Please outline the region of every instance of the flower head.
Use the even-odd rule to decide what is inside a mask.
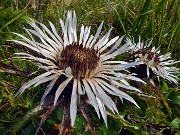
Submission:
[[[77,21],[75,12],[68,11],[65,23],[60,19],[60,23],[62,30],[62,36],[59,35],[54,25],[50,21],[49,23],[51,29],[48,29],[44,24],[40,23],[41,28],[36,25],[33,21],[29,23],[33,29],[25,29],[29,36],[28,38],[20,34],[16,33],[15,34],[22,38],[19,40],[10,40],[22,45],[31,50],[30,52],[37,52],[35,53],[16,53],[17,56],[14,58],[19,58],[32,61],[36,63],[38,67],[46,71],[22,86],[19,90],[15,95],[16,96],[27,88],[33,85],[36,86],[46,82],[50,82],[49,83],[42,97],[40,104],[42,104],[45,98],[51,91],[53,87],[60,77],[63,76],[65,79],[61,82],[56,90],[54,100],[55,105],[62,94],[66,89],[68,85],[72,85],[71,89],[70,100],[70,111],[71,125],[74,126],[77,110],[80,100],[80,96],[83,95],[87,96],[88,103],[93,106],[99,118],[101,114],[107,126],[107,122],[106,107],[113,112],[119,113],[114,102],[109,95],[117,96],[122,100],[123,98],[133,103],[138,106],[134,100],[134,99],[124,92],[118,89],[119,87],[139,92],[139,90],[129,85],[129,83],[124,79],[129,79],[143,82],[142,80],[135,77],[131,74],[127,75],[119,72],[119,71],[127,69],[132,66],[139,64],[139,62],[134,62],[130,63],[122,61],[110,61],[114,57],[130,50],[133,47],[127,43],[119,48],[119,46],[123,38],[124,37],[119,38],[118,36],[110,40],[109,39],[111,28],[101,39],[100,36],[101,30],[103,25],[103,21],[99,26],[95,35],[96,36],[90,35],[90,31],[91,27],[89,27],[82,25],[79,38],[77,35],[76,29],[76,25]]]
[[[160,53],[159,48],[154,48],[156,47],[150,48],[151,42],[147,45],[144,43],[140,41],[140,37],[139,36],[139,41],[137,44],[132,40],[128,38],[126,42],[134,46],[133,49],[130,59],[132,61],[140,61],[144,63],[135,67],[135,69],[132,67],[131,66],[130,70],[136,70],[135,71],[138,75],[138,77],[150,78],[154,75],[158,77],[161,77],[168,80],[168,81],[173,82],[177,84],[179,79],[175,74],[176,74],[179,72],[179,68],[178,68],[171,66],[179,62],[180,62],[180,61],[176,61],[169,59],[171,58],[171,54],[169,53],[163,54],[165,55],[160,55]],[[140,70],[140,74],[138,73]]]

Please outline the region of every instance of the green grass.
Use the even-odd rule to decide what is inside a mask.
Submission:
[[[24,2],[16,0],[18,3],[9,0],[0,3],[0,60],[6,60],[7,65],[11,62],[8,58],[18,49],[12,49],[10,50],[2,45],[7,44],[7,39],[18,38],[10,32],[17,32],[22,34],[26,34],[22,27],[30,27],[26,22],[32,19],[36,21],[42,22],[48,26],[48,20],[54,23],[60,33],[61,30],[59,22],[59,18],[65,18],[68,10],[75,10],[78,18],[78,30],[80,30],[81,24],[91,26],[91,32],[94,33],[101,22],[104,21],[103,31],[107,31],[110,27],[114,28],[111,36],[132,35],[137,42],[140,35],[142,41],[153,39],[152,46],[160,47],[162,53],[171,52],[173,59],[179,59],[180,53],[180,5],[180,0],[98,0],[94,1],[90,0],[68,0],[72,3],[64,4],[68,2],[65,0],[57,3],[57,0],[39,0],[39,3],[32,4],[30,0]],[[180,93],[179,88],[174,88],[163,80],[159,86],[162,92],[162,97],[159,97],[160,102],[158,103],[152,98],[142,98],[134,96],[141,109],[136,109],[127,103],[118,106],[119,110],[121,110],[120,115],[112,116],[108,118],[110,124],[108,129],[106,129],[102,121],[95,116],[91,118],[100,125],[96,130],[97,135],[116,134],[120,131],[127,131],[137,135],[140,134],[158,134],[170,130],[169,126],[172,126],[172,132],[180,133]],[[1,133],[6,134],[10,133],[14,134],[18,133],[22,134],[26,134],[26,132],[30,135],[35,133],[29,133],[28,130],[31,129],[35,132],[37,125],[37,117],[30,118],[26,113],[31,109],[32,109],[39,103],[43,89],[40,87],[31,89],[14,99],[13,95],[23,83],[27,81],[27,78],[1,73],[0,78],[0,127]],[[71,132],[72,135],[79,134],[90,134],[90,132],[85,131],[84,120],[79,115],[77,122],[77,126],[73,133]],[[56,110],[54,115],[48,119],[44,126],[47,132],[55,126],[52,121],[58,122],[55,114],[60,110]],[[25,63],[19,61],[21,70],[27,70],[29,66]],[[30,64],[31,70],[35,71],[37,68]],[[153,93],[151,88],[147,87],[146,89],[149,93]],[[21,127],[16,128],[17,122],[20,122]],[[29,118],[26,122],[26,118],[27,116]]]

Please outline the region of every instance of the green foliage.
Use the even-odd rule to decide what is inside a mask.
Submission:
[[[171,104],[175,104],[180,105],[180,91],[174,90],[172,90],[168,92],[167,97],[169,101]]]
[[[95,32],[98,25],[104,20],[105,25],[103,29],[106,31],[109,27],[114,27],[113,35],[129,35],[134,36],[136,41],[138,40],[138,36],[141,36],[142,40],[148,40],[153,38],[152,46],[160,47],[163,53],[164,52],[170,51],[176,60],[180,54],[180,41],[180,5],[180,0],[97,0],[92,2],[92,0],[75,0],[69,3],[65,0],[65,3],[56,3],[59,1],[39,0],[36,4],[29,0],[25,1],[28,3],[16,0],[17,4],[10,0],[6,0],[0,4],[0,44],[4,45],[8,39],[17,38],[10,32],[24,33],[23,27],[29,27],[26,22],[32,19],[42,22],[48,25],[48,20],[54,23],[60,32],[59,22],[58,18],[65,18],[66,12],[69,10],[75,10],[78,18],[78,27],[80,28],[81,24],[90,25],[92,26],[92,32]],[[140,109],[133,107],[133,105],[126,102],[122,104],[118,102],[120,114],[113,114],[109,113],[108,122],[108,130],[103,123],[102,117],[100,121],[94,112],[91,117],[94,122],[98,123],[96,130],[96,135],[114,135],[126,133],[127,135],[129,133],[137,135],[142,134],[162,134],[168,131],[169,134],[180,133],[180,88],[172,88],[173,86],[164,81],[160,81],[159,88],[162,94],[162,95],[158,97],[158,102],[156,98],[143,97],[139,96],[134,98],[140,107]],[[24,93],[16,98],[12,98],[14,94],[22,84],[29,80],[26,78],[4,73],[0,73],[0,126],[1,134],[15,134],[19,133],[21,135],[28,134],[30,135],[35,133],[35,131],[38,127],[38,119],[39,113],[31,111],[37,107],[44,89],[44,87],[30,88]],[[62,109],[56,109],[41,128],[48,132],[48,131],[55,128],[60,122],[62,118]],[[73,135],[80,134],[90,135],[86,123],[83,117],[78,114],[76,121],[76,128],[68,133]],[[12,56],[16,49],[10,51],[0,45],[0,60],[6,59],[5,63],[9,64],[11,60],[7,60],[8,56]],[[37,67],[32,64],[27,63],[17,60],[15,63],[24,71],[29,70],[36,71]],[[151,88],[147,86],[145,90],[154,96]]]

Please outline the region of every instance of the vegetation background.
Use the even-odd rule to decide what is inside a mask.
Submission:
[[[78,18],[78,27],[79,29],[81,24],[91,26],[92,31],[90,32],[94,33],[101,22],[104,20],[104,25],[103,30],[106,32],[110,27],[114,28],[111,36],[120,35],[130,35],[134,37],[135,41],[138,41],[138,36],[140,36],[142,41],[145,41],[153,39],[151,46],[160,47],[161,53],[171,52],[173,59],[178,60],[180,55],[180,0],[5,0],[0,2],[0,60],[4,62],[0,62],[0,71],[5,70],[1,69],[3,63],[4,63],[10,66],[6,68],[8,73],[5,72],[0,74],[0,134],[10,134],[31,135],[35,134],[39,122],[37,114],[33,114],[33,110],[38,104],[42,95],[44,86],[34,88],[30,88],[20,96],[13,98],[13,95],[23,83],[28,81],[27,76],[23,76],[24,71],[29,72],[33,72],[38,68],[33,65],[22,61],[14,63],[10,59],[17,50],[17,48],[13,45],[9,47],[7,40],[19,38],[12,34],[12,32],[17,32],[26,35],[26,34],[22,27],[30,27],[26,22],[32,19],[35,21],[41,22],[49,26],[48,21],[52,21],[60,32],[61,30],[59,22],[59,18],[65,18],[68,10],[75,10]],[[168,83],[166,80],[162,80],[156,83],[159,89],[162,94],[155,98],[140,97],[132,94],[141,108],[139,110],[130,104],[126,103],[117,105],[120,111],[119,115],[110,114],[108,118],[108,129],[104,126],[102,119],[100,121],[95,114],[91,116],[93,122],[98,124],[96,131],[96,135],[115,135],[120,134],[124,135],[133,134],[138,135],[140,134],[175,135],[180,135],[180,89],[176,85]],[[42,127],[43,131],[47,134],[53,134],[58,128],[62,115],[61,109],[56,109],[44,124]],[[76,129],[69,129],[69,134],[75,135],[76,134],[91,134],[88,130],[84,119],[79,115],[76,121]],[[147,86],[145,88],[146,92],[153,96],[157,96],[153,91],[151,87]],[[10,69],[12,66],[12,62],[18,71],[14,74]],[[21,73],[21,77],[15,74]]]

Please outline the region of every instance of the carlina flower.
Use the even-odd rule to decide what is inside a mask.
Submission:
[[[17,33],[13,33],[19,36],[22,40],[10,40],[25,47],[32,51],[20,52],[15,54],[18,55],[14,58],[18,58],[35,62],[41,70],[46,71],[22,86],[19,90],[14,96],[15,97],[22,92],[27,88],[33,85],[35,86],[39,85],[43,83],[49,82],[49,83],[41,99],[40,104],[41,105],[46,97],[51,91],[56,82],[62,77],[66,78],[58,85],[58,86],[55,92],[54,105],[55,105],[63,93],[70,84],[71,92],[68,96],[70,97],[70,104],[65,106],[70,107],[70,113],[71,125],[74,126],[77,113],[77,109],[81,101],[80,97],[83,95],[87,97],[87,102],[93,106],[99,118],[101,114],[104,121],[107,126],[107,118],[106,109],[110,110],[114,113],[118,113],[118,110],[114,102],[109,95],[113,95],[118,97],[122,100],[123,98],[133,103],[138,107],[138,106],[134,99],[124,92],[119,89],[119,87],[137,92],[141,92],[138,89],[130,85],[126,80],[127,79],[143,82],[142,80],[136,77],[131,74],[125,74],[118,72],[122,70],[123,72],[130,67],[139,64],[139,62],[135,62],[129,63],[122,61],[112,61],[113,58],[132,49],[132,46],[128,44],[124,44],[123,46],[119,47],[123,37],[119,38],[118,36],[113,38],[109,40],[111,29],[100,39],[100,35],[103,24],[103,21],[98,28],[95,36],[90,35],[90,31],[91,27],[89,27],[82,25],[80,33],[79,40],[78,38],[76,30],[77,21],[75,12],[68,11],[67,16],[65,23],[60,19],[60,23],[62,30],[62,38],[58,33],[54,25],[50,22],[50,29],[43,24],[39,22],[40,27],[37,26],[33,21],[29,22],[33,29],[25,29],[29,36],[29,38]]]
[[[180,61],[176,61],[169,59],[171,58],[171,54],[169,52],[163,55],[160,55],[160,51],[158,46],[158,48],[152,47],[152,48],[150,47],[152,40],[147,44],[140,41],[140,36],[139,39],[138,43],[134,43],[134,40],[129,38],[127,38],[126,43],[131,45],[134,46],[132,50],[133,50],[131,55],[130,57],[130,61],[140,61],[144,63],[137,66],[129,68],[132,72],[136,73],[139,78],[143,78],[150,79],[154,76],[159,77],[157,78],[161,77],[167,80],[176,84],[178,84],[178,82],[179,78],[175,75],[179,72],[180,69],[176,67],[172,66],[173,65],[180,62]]]

